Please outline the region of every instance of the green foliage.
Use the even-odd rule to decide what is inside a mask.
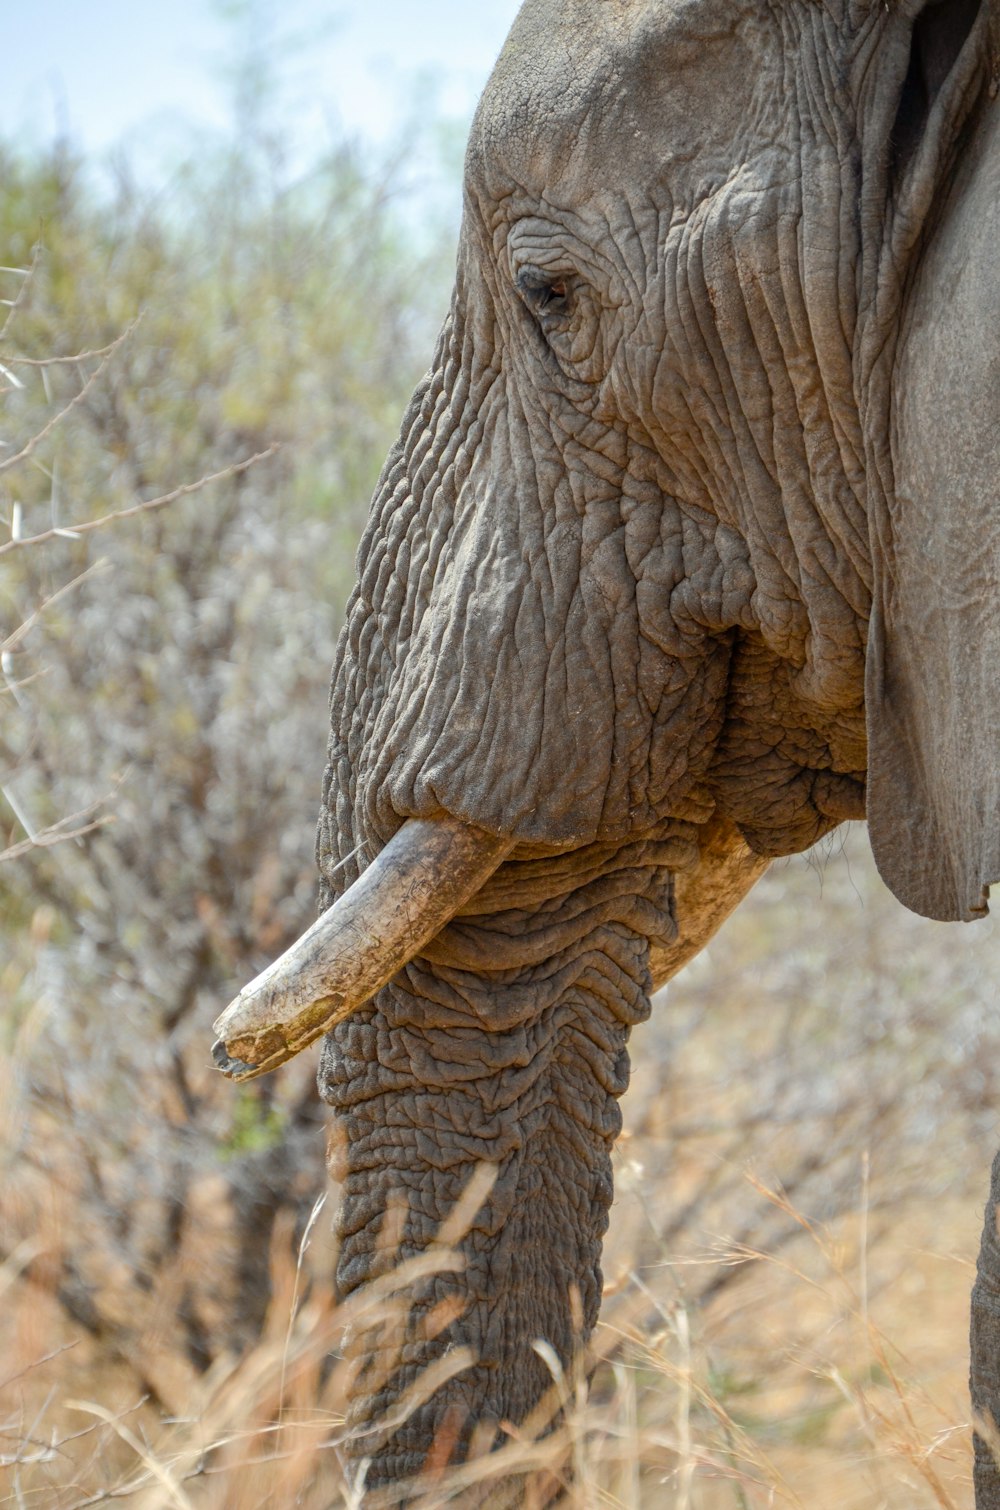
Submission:
[[[224,1154],[231,1157],[242,1153],[266,1150],[275,1146],[284,1134],[285,1120],[280,1111],[267,1103],[257,1094],[245,1087],[236,1089],[233,1101],[232,1125],[228,1136],[223,1145]]]

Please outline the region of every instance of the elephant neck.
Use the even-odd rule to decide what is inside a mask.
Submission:
[[[673,936],[671,875],[655,846],[599,873],[528,913],[510,908],[456,922],[434,943],[433,958],[416,959],[366,1010],[339,1026],[327,1041],[320,1073],[320,1091],[336,1113],[333,1146],[343,1188],[338,1283],[344,1297],[401,1264],[430,1252],[479,1166],[492,1165],[496,1180],[459,1243],[459,1267],[420,1278],[406,1288],[407,1319],[374,1314],[349,1344],[359,1371],[352,1422],[358,1458],[371,1458],[366,1481],[371,1488],[420,1474],[430,1446],[454,1459],[465,1455],[473,1432],[493,1439],[502,1421],[525,1422],[553,1386],[551,1368],[535,1345],[547,1342],[564,1369],[572,1366],[596,1320],[602,1285],[600,1251],[612,1196],[611,1147],[620,1127],[618,1100],[628,1085],[628,1034],[649,1013],[649,940]],[[398,1425],[399,1405],[422,1371],[458,1347],[470,1349],[468,1365]]]

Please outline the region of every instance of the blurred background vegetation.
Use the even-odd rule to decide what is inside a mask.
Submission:
[[[178,166],[165,187],[145,193],[122,161],[111,184],[65,142],[30,155],[0,143],[0,859],[0,1485],[7,1503],[73,1507],[127,1497],[142,1505],[350,1504],[334,1449],[317,1468],[316,1443],[334,1438],[343,1381],[328,1359],[335,1342],[328,1215],[314,1216],[326,1179],[312,1056],[237,1091],[210,1068],[210,1022],[228,998],[307,926],[314,912],[313,826],[324,756],[329,668],[369,495],[447,303],[455,225],[414,188],[413,151],[436,152],[443,175],[457,175],[456,129],[445,123],[376,160],[347,142],[304,162],[287,147],[260,56],[236,72],[233,135]],[[861,832],[773,870],[709,952],[687,970],[637,1038],[607,1262],[609,1292],[585,1475],[608,1503],[657,1507],[969,1505],[961,1379],[969,1269],[996,1127],[996,928],[939,928],[905,915],[874,878]],[[874,1318],[880,1306],[906,1345],[893,1352]]]
[[[192,1373],[256,1338],[267,1299],[271,1231],[290,1212],[289,1244],[322,1185],[322,1139],[311,1065],[234,1093],[209,1066],[206,1032],[219,1004],[298,935],[316,913],[313,832],[323,761],[330,664],[368,498],[447,303],[453,230],[423,220],[396,182],[410,160],[402,150],[377,163],[346,143],[291,171],[262,59],[251,54],[236,79],[232,139],[179,166],[166,190],[144,195],[120,162],[117,185],[96,187],[91,166],[67,142],[31,156],[0,144],[0,293],[3,297],[0,585],[0,851],[0,983],[7,1065],[0,1259],[41,1242],[28,1276],[55,1290],[72,1319],[137,1370],[144,1390],[176,1408]],[[221,480],[113,527],[77,533],[71,528],[220,473]]]

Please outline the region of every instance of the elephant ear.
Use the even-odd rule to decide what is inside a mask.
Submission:
[[[940,920],[971,919],[986,912],[989,884],[1000,879],[1000,253],[1000,109],[985,101],[910,288],[891,377],[891,485],[877,492],[872,510],[874,599],[869,636],[866,695],[869,738],[868,814],[872,847],[882,876],[901,901],[918,913]]]

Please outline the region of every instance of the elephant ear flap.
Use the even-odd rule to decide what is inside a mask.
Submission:
[[[986,912],[989,884],[1000,880],[1000,263],[1000,111],[992,109],[982,118],[909,294],[892,380],[892,488],[873,501],[871,522],[875,584],[865,681],[869,742],[868,813],[872,846],[881,875],[900,900],[919,914],[942,920],[971,919]]]

